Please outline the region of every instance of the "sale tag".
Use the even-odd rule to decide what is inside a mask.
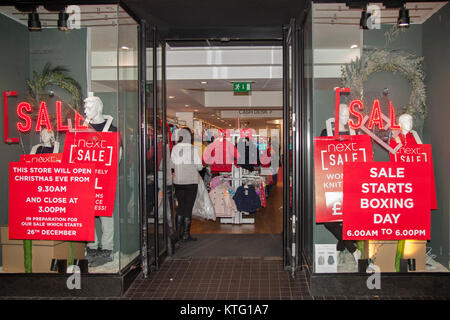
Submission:
[[[9,168],[9,239],[51,240],[74,241],[95,241],[94,212],[94,169],[93,165],[49,163],[40,164],[11,162]]]
[[[54,163],[56,162],[61,164],[63,155],[62,153],[46,153],[44,154],[24,154],[20,155],[20,160],[21,162],[34,163]]]
[[[118,151],[120,143],[120,133],[114,132],[80,132],[82,133],[67,132],[64,146],[63,161],[70,163],[83,163],[95,165],[95,216],[106,216],[111,217],[113,213],[115,199],[118,168]]]
[[[429,163],[416,164],[409,163],[373,162],[367,163],[344,164],[344,202],[343,239],[348,240],[401,240],[405,239],[418,240],[430,240],[430,194]]]
[[[406,147],[402,147],[394,154],[390,153],[390,161],[397,162],[415,163],[430,162],[430,171],[429,175],[431,180],[431,210],[437,210],[437,202],[435,184],[433,164],[431,144],[416,144],[415,145]]]
[[[315,179],[316,218],[317,223],[338,221],[342,221],[343,215],[343,167],[345,163],[348,163],[373,161],[372,143],[370,137],[366,135],[342,135],[339,140],[334,137],[320,137],[314,138]]]

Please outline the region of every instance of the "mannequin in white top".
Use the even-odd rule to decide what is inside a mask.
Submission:
[[[45,128],[43,128],[40,132],[40,143],[36,145],[33,146],[30,152],[30,154],[55,153],[59,153],[59,144],[60,143],[55,140],[54,132],[50,131]]]
[[[349,117],[349,109],[347,105],[345,104],[340,104],[339,109],[339,132],[349,132],[350,135],[355,135],[355,131],[349,127],[348,123]],[[328,136],[332,136],[334,135],[334,131],[332,127],[332,123],[335,122],[335,118],[331,118],[326,121],[326,135]],[[322,133],[321,136],[324,136],[324,133]]]
[[[99,246],[97,231],[95,234],[95,242],[88,242],[86,251],[86,256],[89,262],[89,266],[94,267],[113,261],[113,250],[114,228],[114,221],[113,217],[105,217],[101,216],[95,218],[98,218],[101,225],[101,249]],[[112,131],[117,133],[117,128],[111,124],[113,119],[111,116],[103,115],[103,104],[100,98],[93,95],[93,93],[89,93],[89,97],[84,100],[84,111],[86,118],[84,125],[88,124],[97,131],[104,132]],[[121,147],[120,150],[119,160],[121,157]]]

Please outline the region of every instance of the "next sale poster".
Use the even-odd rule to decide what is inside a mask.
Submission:
[[[367,135],[342,135],[338,139],[333,136],[327,137],[320,137],[314,138],[315,181],[316,223],[342,221],[343,217],[343,179],[344,175],[343,168],[345,163],[351,163],[373,161],[372,143],[371,138]]]
[[[63,161],[71,163],[83,163],[95,165],[95,207],[94,205],[95,216],[104,216],[111,217],[113,213],[116,191],[118,168],[118,159],[120,140],[120,133],[114,132],[70,132],[66,134],[66,139],[64,144]]]
[[[95,233],[93,209],[94,205],[94,169],[93,165],[50,163],[38,164],[21,162],[17,163],[11,162],[9,166],[9,239],[49,240],[76,241],[95,241]]]
[[[344,203],[343,240],[403,240],[407,239],[416,240],[430,240],[430,181],[429,176],[430,172],[429,163],[418,164],[414,163],[374,162],[370,163],[344,164]]]
[[[417,144],[412,146],[402,147],[394,154],[390,153],[390,161],[397,162],[417,163],[428,162],[430,163],[430,172],[429,176],[431,180],[431,210],[437,210],[437,202],[435,184],[433,164],[431,144]]]

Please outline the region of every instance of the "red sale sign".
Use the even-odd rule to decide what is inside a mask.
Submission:
[[[79,133],[69,132],[66,136],[63,155],[63,161],[70,163],[83,163],[95,165],[95,216],[105,216],[112,217],[116,191],[118,168],[118,153],[120,142],[120,133],[114,132],[83,132]]]
[[[351,163],[373,161],[373,156],[371,138],[367,135],[348,135],[337,137],[320,137],[314,138],[315,179],[316,218],[317,223],[337,221],[342,221],[343,215],[343,176],[344,178],[343,168],[345,163]]]
[[[396,162],[417,163],[430,162],[430,171],[429,175],[431,180],[431,210],[437,210],[437,204],[435,184],[434,174],[431,144],[417,144],[412,146],[406,147],[402,147],[394,154],[390,153],[390,161]]]
[[[48,154],[26,154],[20,155],[20,160],[21,162],[34,163],[54,163],[56,162],[61,164],[63,155],[62,153],[50,153]]]
[[[94,241],[95,233],[93,208],[94,204],[94,169],[92,165],[49,163],[40,164],[28,163],[15,163],[11,162],[9,168],[9,239],[51,240],[76,241]]]
[[[370,163],[344,164],[344,201],[343,240],[401,240],[405,239],[430,240],[430,194],[429,163],[416,164],[410,163],[374,162]]]

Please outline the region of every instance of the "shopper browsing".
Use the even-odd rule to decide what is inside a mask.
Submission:
[[[170,165],[174,171],[173,182],[175,189],[175,194],[178,200],[178,207],[176,217],[176,225],[178,236],[184,241],[194,241],[198,239],[191,237],[190,232],[192,216],[192,211],[195,201],[200,177],[199,172],[203,167],[198,148],[193,145],[193,136],[192,132],[188,127],[178,130],[176,138],[177,143],[172,150]]]

